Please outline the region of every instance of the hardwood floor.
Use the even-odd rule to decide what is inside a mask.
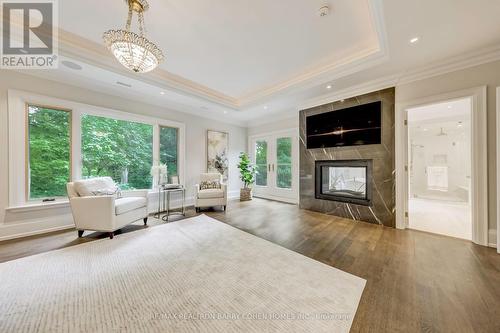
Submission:
[[[248,202],[230,201],[226,214],[221,211],[206,211],[202,212],[223,222],[327,264],[366,279],[367,283],[353,324],[351,332],[500,332],[500,257],[494,249],[474,245],[467,241],[410,230],[403,231],[335,217],[299,209],[293,205],[259,199]],[[104,233],[87,233],[78,240],[75,229],[0,243],[0,262],[87,242],[107,237]],[[141,221],[116,233],[117,237],[124,232],[132,232],[143,228]],[[159,222],[151,217],[148,222],[151,228]],[[193,209],[188,209],[188,217],[196,215]]]

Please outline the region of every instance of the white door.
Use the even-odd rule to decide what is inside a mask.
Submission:
[[[270,135],[257,136],[250,139],[250,154],[252,161],[256,164],[258,172],[254,186],[254,196],[297,203],[298,185],[298,143],[296,131],[292,130]]]

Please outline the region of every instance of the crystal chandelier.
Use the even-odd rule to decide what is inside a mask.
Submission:
[[[153,43],[145,37],[146,33],[143,14],[149,7],[147,0],[125,0],[128,4],[129,8],[127,21],[125,30],[108,30],[103,34],[103,38],[106,45],[121,64],[132,71],[140,73],[145,73],[150,71],[157,67],[164,58],[162,51]],[[138,19],[139,35],[131,31],[132,18],[135,11],[137,13]]]

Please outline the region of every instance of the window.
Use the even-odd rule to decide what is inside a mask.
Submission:
[[[152,185],[152,178],[150,174],[153,158],[153,126],[146,124],[90,115],[83,115],[81,121],[81,138],[82,178],[88,178],[102,176],[109,176],[124,189],[150,189]]]
[[[63,110],[33,105],[27,105],[27,174],[27,188],[26,195],[28,200],[53,198],[66,196],[66,184],[71,178],[71,129],[71,112],[67,110]]]
[[[171,182],[173,176],[178,176],[178,128],[160,126],[160,162],[167,165],[168,180]]]
[[[63,201],[67,201],[66,186],[68,182],[93,177],[110,176],[123,189],[153,189],[153,178],[150,173],[152,164],[160,161],[168,165],[170,183],[173,176],[177,176],[180,183],[184,184],[185,151],[184,147],[185,125],[179,122],[115,110],[14,90],[8,90],[8,135],[10,147],[8,165],[9,185],[8,207],[37,206],[47,199],[55,199],[60,202],[55,206],[63,205]]]
[[[256,164],[257,173],[256,178],[256,185],[261,186],[267,186],[267,173],[268,169],[267,160],[267,141],[257,141],[255,146]]]
[[[292,141],[291,137],[286,137],[282,138],[277,138],[277,180],[276,184],[278,188],[291,189],[292,185]]]

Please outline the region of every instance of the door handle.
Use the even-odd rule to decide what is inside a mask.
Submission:
[[[271,164],[268,164],[268,170],[270,173],[271,169]]]
[[[272,164],[272,170],[274,173],[274,164]]]

